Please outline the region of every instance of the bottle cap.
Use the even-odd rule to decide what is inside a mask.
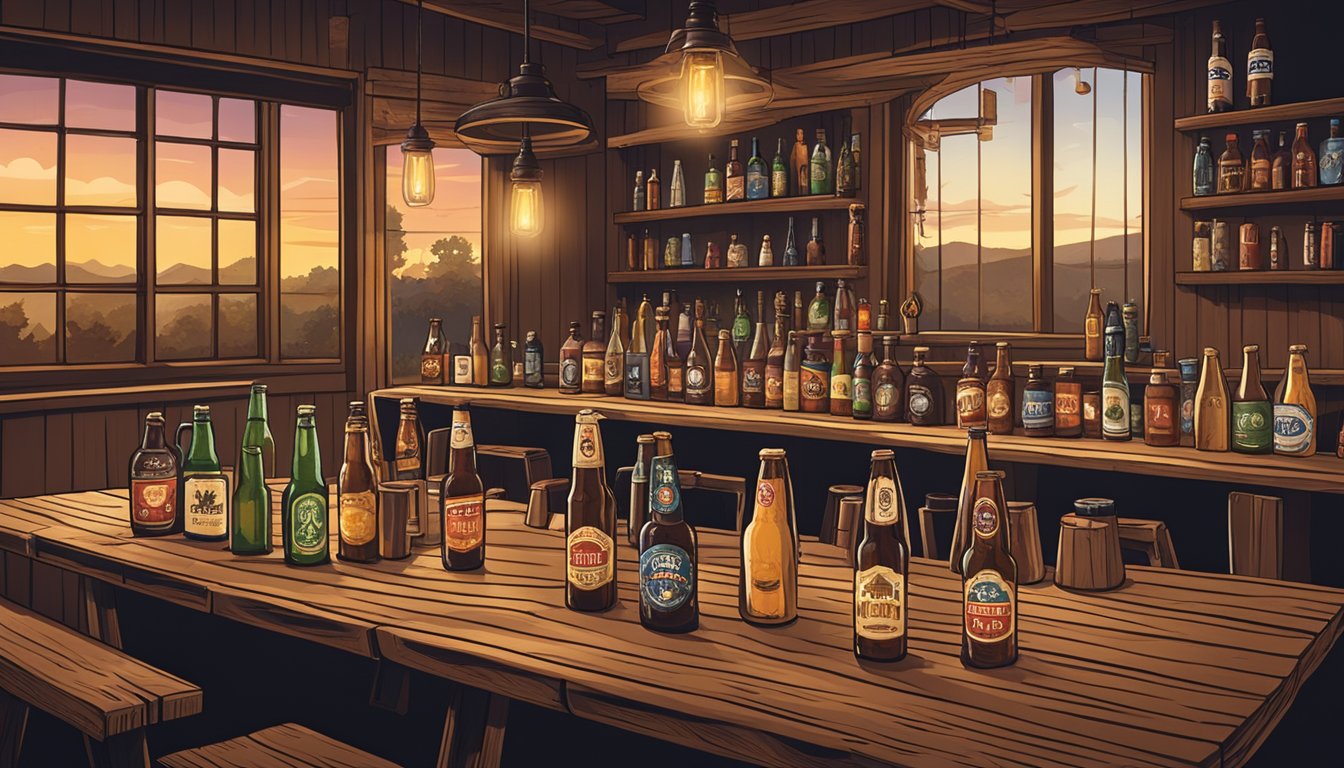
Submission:
[[[194,416],[202,416],[209,417],[211,409],[209,405],[193,405],[193,412]]]
[[[1244,353],[1255,353],[1259,351],[1259,346],[1254,344],[1246,345],[1242,348]]]
[[[1043,366],[1038,363],[1033,363],[1029,365],[1028,372],[1029,378],[1036,379],[1042,378],[1043,374]]]
[[[298,405],[296,411],[299,416],[311,416],[315,414],[316,410],[316,405],[306,404],[304,405]]]
[[[1060,376],[1070,376],[1074,374],[1075,368],[1071,366],[1061,366],[1058,372]]]
[[[1203,350],[1203,354],[1205,357],[1212,356],[1216,357],[1219,353],[1217,349],[1213,347],[1205,347]]]
[[[636,440],[637,444],[653,444],[655,441],[653,434],[642,434],[638,435]]]
[[[895,456],[893,449],[877,449],[872,451],[871,458],[874,461],[894,460]]]
[[[1001,480],[1005,475],[1004,471],[996,470],[982,470],[976,472],[976,480]]]
[[[759,458],[763,460],[768,459],[782,459],[786,457],[786,450],[782,448],[762,448],[759,453]]]

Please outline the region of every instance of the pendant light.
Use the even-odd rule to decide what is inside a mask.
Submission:
[[[510,173],[511,192],[510,199],[510,231],[514,236],[531,238],[539,235],[544,225],[544,202],[541,185],[542,172],[533,149],[532,140],[528,132],[528,127],[524,123],[521,143]]]
[[[757,109],[769,103],[775,95],[771,83],[746,62],[737,51],[731,37],[719,30],[716,4],[711,0],[691,0],[685,26],[673,32],[662,56],[654,62],[662,67],[661,74],[639,84],[637,94],[643,101],[680,110],[687,125],[700,130],[709,130],[719,125],[728,113]]]
[[[421,121],[422,36],[423,0],[419,0],[417,14],[416,118],[401,146],[403,157],[402,185],[403,199],[409,207],[422,207],[431,204],[435,195],[435,172],[432,152],[435,145]]]
[[[525,134],[529,137],[534,150],[554,155],[556,150],[573,151],[594,145],[592,119],[584,110],[558,98],[551,82],[546,78],[544,65],[530,61],[530,22],[529,3],[524,0],[524,55],[518,74],[500,86],[500,96],[474,105],[458,117],[455,128],[458,138],[464,145],[482,155],[509,153],[519,146]]]

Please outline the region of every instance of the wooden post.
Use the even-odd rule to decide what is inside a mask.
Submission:
[[[138,728],[127,732],[110,737],[100,742],[85,735],[86,752],[91,768],[131,768],[138,767],[149,768],[150,764],[144,728]]]
[[[1310,547],[1309,542],[1310,494],[1288,491],[1282,498],[1241,492],[1231,492],[1228,498],[1229,558],[1230,572],[1234,574],[1306,582],[1310,581]]]
[[[1121,585],[1125,578],[1124,564],[1120,554],[1118,527],[1108,519],[1080,517],[1071,513],[1061,517],[1055,582],[1058,586],[1070,589],[1094,591],[1112,589]]]
[[[465,686],[457,685],[450,698],[436,768],[498,768],[501,760],[509,700],[505,697]]]
[[[0,768],[17,768],[21,751],[29,710],[28,704],[0,689]]]
[[[411,679],[410,670],[403,666],[386,660],[380,660],[377,665],[370,695],[370,706],[394,712],[399,715],[404,715],[408,712],[409,694]]]

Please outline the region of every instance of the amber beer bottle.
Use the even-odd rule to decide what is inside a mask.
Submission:
[[[855,552],[853,607],[854,652],[857,658],[879,661],[898,661],[907,654],[908,601],[907,594],[909,551],[906,531],[907,523],[900,480],[895,468],[894,451],[880,448],[871,453],[871,471],[866,494],[863,536]]]
[[[783,366],[782,399],[782,410],[794,412],[799,411],[801,406],[800,397],[801,375],[799,357],[799,345],[798,332],[790,330],[787,337]]]
[[[915,348],[912,366],[906,381],[906,420],[913,425],[922,426],[941,426],[943,421],[943,391],[941,381],[937,374],[925,365],[925,357],[929,351],[928,347],[921,346]]]
[[[1059,369],[1059,375],[1055,383],[1054,405],[1055,415],[1055,437],[1081,437],[1083,430],[1081,414],[1082,384],[1074,379],[1074,368],[1066,366]]]
[[[987,427],[986,396],[986,386],[978,373],[981,363],[981,355],[979,343],[974,341],[968,347],[967,358],[962,371],[962,377],[957,381],[956,394],[957,424],[959,428],[967,429],[974,426]]]
[[[1240,383],[1231,405],[1232,423],[1232,450],[1240,453],[1257,454],[1273,453],[1273,416],[1271,403],[1261,381],[1258,345],[1245,345],[1243,349],[1244,359]]]
[[[904,418],[904,402],[905,376],[893,353],[894,339],[889,336],[883,338],[883,349],[882,360],[873,372],[873,417],[876,422],[898,422]]]
[[[1289,359],[1285,376],[1276,393],[1274,411],[1274,453],[1297,456],[1310,456],[1316,453],[1315,431],[1317,412],[1316,400],[1310,386],[1308,372],[1304,357],[1308,348],[1300,343],[1289,346]]]
[[[652,434],[642,434],[637,436],[636,455],[632,468],[627,533],[627,540],[630,545],[638,548],[639,535],[644,524],[648,521],[649,483],[649,475],[655,450],[655,440]]]
[[[797,618],[798,556],[794,531],[793,501],[784,449],[766,448],[759,452],[760,466],[752,515],[741,536],[741,571],[739,581],[739,614],[749,624],[771,626],[790,623]]]
[[[400,418],[395,438],[392,472],[394,480],[423,480],[423,442],[414,398],[402,398],[399,402]]]
[[[827,359],[821,347],[822,334],[807,334],[803,349],[803,355],[800,366],[799,387],[800,411],[812,413],[829,413],[830,377],[831,364]]]
[[[1010,344],[1006,342],[996,342],[996,364],[994,372],[986,386],[986,404],[988,429],[991,434],[1012,434],[1014,426],[1015,383],[1011,371],[1011,359]]]
[[[1014,664],[1018,654],[1017,621],[1017,566],[1010,553],[1009,521],[1001,483],[1003,472],[983,471],[976,474],[975,502],[971,516],[973,539],[962,562],[964,623],[961,658],[966,667],[991,668]]]
[[[558,391],[563,394],[578,394],[581,390],[581,379],[582,338],[580,331],[581,325],[577,322],[571,322],[569,336],[561,346],[559,354],[559,382]]]
[[[1103,328],[1104,318],[1100,298],[1102,293],[1101,289],[1093,288],[1090,292],[1089,304],[1084,319],[1085,360],[1100,363],[1103,359]]]
[[[1169,382],[1167,373],[1163,371],[1153,371],[1150,376],[1149,384],[1144,390],[1144,412],[1145,416],[1144,435],[1145,444],[1157,447],[1179,446],[1181,434],[1178,417],[1180,402],[1178,388]],[[1266,419],[1266,430],[1268,430],[1268,419]]]
[[[766,368],[770,347],[770,341],[765,320],[763,292],[757,291],[757,313],[753,337],[746,355],[741,364],[741,398],[743,407],[766,408]]]
[[[589,394],[603,394],[605,390],[605,365],[607,349],[603,342],[605,335],[605,311],[597,310],[591,314],[591,335],[581,348],[581,368],[580,391]]]
[[[583,409],[576,415],[572,460],[573,469],[566,521],[566,607],[579,611],[603,611],[613,606],[617,598],[616,564],[617,560],[616,543],[617,519],[614,495],[606,483],[604,455],[599,424],[600,414],[590,409]]]
[[[1200,381],[1196,394],[1194,417],[1195,446],[1198,450],[1211,451],[1228,451],[1230,446],[1230,420],[1228,391],[1218,356],[1218,350],[1207,346],[1203,351],[1203,363]]]
[[[444,568],[450,571],[465,571],[478,569],[484,565],[486,552],[486,529],[484,487],[477,471],[475,447],[469,411],[466,406],[458,406],[454,408],[450,437],[449,467],[440,490],[440,506],[442,537],[441,557]]]
[[[679,402],[684,400],[685,383],[684,372],[684,361],[678,349],[677,337],[679,333],[672,328],[671,324],[676,317],[674,313],[668,312],[669,327],[665,340],[665,346],[661,353],[666,372],[666,400]]]
[[[719,347],[714,363],[714,406],[736,406],[740,404],[740,398],[737,361],[733,348],[730,330],[719,330]]]
[[[777,292],[774,300],[775,314],[775,331],[766,354],[764,381],[764,404],[767,409],[782,409],[784,398],[784,363],[786,355],[785,345],[788,334],[787,300],[783,292]]]
[[[846,342],[850,334],[846,331],[833,332],[833,348],[830,381],[829,411],[831,415],[842,416],[852,416],[852,366],[849,361]]]
[[[671,449],[670,433],[656,431],[657,453],[650,468],[649,505],[651,518],[640,533],[640,624],[651,630],[669,633],[690,632],[698,627],[697,549],[695,530],[685,521],[677,467]]]
[[[704,330],[705,314],[705,305],[702,299],[697,298],[694,303],[695,323],[693,328],[691,348],[686,358],[685,369],[685,403],[697,405],[712,405],[714,401],[713,371],[714,361],[710,353]]]
[[[444,357],[446,350],[446,346],[442,331],[442,318],[430,318],[427,338],[422,353],[420,368],[422,384],[444,384]]]
[[[610,396],[621,396],[624,391],[624,381],[623,377],[625,348],[623,334],[625,322],[624,308],[618,304],[613,310],[610,337],[607,343],[603,357],[603,391]],[[601,338],[594,336],[595,341]],[[586,352],[587,344],[583,346]]]
[[[983,428],[973,428],[967,431],[968,441],[962,482],[960,490],[956,517],[949,552],[949,568],[956,573],[961,573],[962,557],[970,548],[973,538],[971,534],[972,514],[975,500],[976,474],[989,469],[987,449],[987,431]]]
[[[668,389],[667,350],[669,333],[668,326],[668,307],[660,306],[655,311],[656,330],[654,337],[654,342],[649,354],[648,374],[650,398],[654,400],[668,400]]]
[[[489,350],[484,336],[481,316],[472,317],[472,336],[469,343],[469,351],[472,362],[472,385],[480,387],[484,387],[488,385],[490,369],[489,356]]]
[[[347,419],[345,427],[344,459],[338,477],[338,529],[339,533],[338,560],[357,562],[376,562],[379,558],[376,480],[368,457],[367,422],[357,416]]]
[[[180,457],[177,450],[167,444],[165,423],[161,411],[147,413],[143,439],[139,448],[132,454],[129,471],[129,497],[130,525],[134,536],[143,537],[161,536],[181,532],[183,528],[183,518],[179,502],[179,477]]]

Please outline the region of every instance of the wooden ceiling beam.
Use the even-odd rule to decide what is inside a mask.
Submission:
[[[538,11],[569,19],[589,21],[604,25],[628,22],[644,18],[644,5],[642,0],[532,0],[532,8]]]
[[[501,0],[476,0],[472,2],[461,0],[425,0],[424,5],[425,10],[488,27],[521,35],[524,26],[520,3]],[[594,50],[605,44],[605,36],[583,32],[563,30],[553,26],[537,23],[534,19],[530,31],[534,39],[580,50]],[[417,0],[397,0],[403,4],[416,6]]]

